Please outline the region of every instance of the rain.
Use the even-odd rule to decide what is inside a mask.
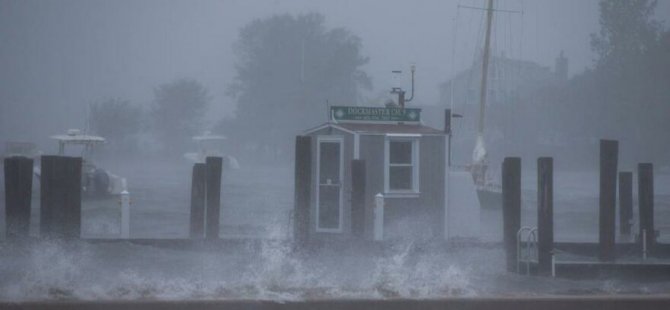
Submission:
[[[0,0],[0,217],[0,308],[37,302],[50,307],[62,302],[212,302],[265,301],[328,308],[328,302],[355,301],[392,302],[443,302],[500,299],[525,302],[553,298],[595,297],[582,308],[629,296],[667,304],[670,287],[670,81],[670,1],[662,0],[430,0],[420,1],[394,0],[147,0],[125,1],[81,0]]]

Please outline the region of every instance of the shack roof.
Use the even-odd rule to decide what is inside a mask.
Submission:
[[[319,130],[330,127],[336,129],[347,132],[365,135],[405,134],[436,135],[446,135],[443,131],[420,124],[390,123],[337,123],[329,122],[307,130],[303,134],[310,134]]]

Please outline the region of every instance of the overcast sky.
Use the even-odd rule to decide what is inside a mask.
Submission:
[[[485,0],[460,1],[430,0],[411,1],[393,0],[210,0],[183,1],[169,0],[104,1],[94,0],[14,1],[0,0],[0,87],[5,96],[22,101],[37,101],[73,110],[105,97],[122,97],[143,105],[151,102],[153,86],[182,77],[190,77],[202,82],[210,91],[216,119],[234,110],[235,103],[225,95],[225,88],[234,76],[234,58],[232,47],[240,28],[254,19],[267,17],[273,14],[319,12],[325,15],[328,27],[346,27],[362,38],[364,54],[370,57],[370,62],[364,69],[373,77],[374,95],[390,88],[391,70],[398,69],[408,70],[411,62],[417,65],[417,93],[415,103],[434,104],[438,99],[437,85],[471,64],[478,42],[482,36],[483,12],[458,6],[484,7]],[[556,56],[563,49],[570,62],[570,75],[576,74],[592,63],[593,56],[589,47],[589,34],[598,31],[597,0],[499,0],[496,5],[498,9],[520,11],[524,13],[495,13],[494,50],[512,57],[531,60],[545,66],[552,66]],[[670,1],[660,1],[656,17],[666,21],[670,15]]]

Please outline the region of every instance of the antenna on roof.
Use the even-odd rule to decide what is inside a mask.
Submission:
[[[405,102],[409,102],[413,99],[414,95],[414,82],[415,66],[413,63],[411,66],[411,94],[410,98],[406,99],[405,98],[405,94],[406,92],[400,87],[395,87],[397,86],[392,87],[392,89],[390,93],[399,95],[398,96],[398,104],[403,110],[405,107]],[[400,70],[393,70],[392,73],[396,74],[400,74],[403,72]]]
[[[327,122],[334,121],[334,117],[331,115],[331,111],[329,101],[330,100],[326,99],[327,115]]]

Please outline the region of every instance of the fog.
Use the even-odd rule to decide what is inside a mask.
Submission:
[[[471,212],[480,234],[446,245],[448,197],[467,193],[447,193],[451,176],[463,172],[473,193],[477,194],[470,180],[477,132],[487,0],[116,0],[0,0],[0,158],[20,154],[35,157],[29,243],[0,243],[0,301],[53,300],[134,300],[243,299],[304,300],[328,298],[417,298],[562,295],[667,294],[670,282],[611,278],[582,280],[529,277],[505,271],[501,208],[485,209],[482,202],[459,200],[456,207]],[[555,242],[596,243],[599,231],[599,139],[619,140],[618,171],[634,171],[641,162],[654,163],[656,216],[659,243],[670,241],[670,71],[670,1],[564,0],[495,0],[483,132],[487,150],[488,178],[499,191],[501,163],[506,156],[522,157],[521,225],[537,226],[537,157],[554,157]],[[408,162],[392,163],[388,130],[384,139],[328,137],[324,141],[337,143],[341,166],[328,170],[327,163],[312,161],[311,178],[334,171],[347,171],[309,186],[317,189],[339,182],[338,236],[307,251],[296,251],[294,225],[298,195],[294,187],[296,136],[318,133],[334,120],[333,106],[395,107],[400,101],[390,90],[400,86],[411,98],[405,107],[421,109],[420,133],[400,133],[399,143],[434,136],[439,138],[398,146]],[[130,238],[138,242],[121,241],[120,190],[102,198],[83,195],[81,215],[81,240],[65,242],[40,238],[41,189],[39,155],[55,155],[59,150],[53,135],[65,135],[70,129],[107,139],[85,156],[85,165],[92,163],[105,170],[106,182],[117,182],[130,192]],[[189,240],[194,162],[202,162],[206,152],[199,142],[211,138],[217,142],[223,163],[219,244]],[[391,198],[412,209],[387,213],[385,243],[372,242],[372,211],[376,189],[393,194],[387,179],[393,165],[411,180],[398,183],[413,190]],[[367,159],[365,240],[353,240],[352,168],[347,160]],[[5,238],[5,179],[1,179],[0,238]],[[453,112],[450,137],[444,133],[445,108]],[[557,252],[561,259],[593,259],[580,254]],[[63,153],[77,157],[89,151],[79,146]],[[617,242],[633,244],[634,235],[617,236]],[[95,169],[81,181],[99,182]],[[319,208],[318,193],[311,197],[309,209]],[[312,159],[321,156],[321,145],[312,146]]]
[[[203,84],[211,96],[208,119],[211,124],[224,117],[233,117],[238,103],[225,92],[235,75],[233,46],[241,27],[255,19],[266,18],[274,14],[319,12],[325,16],[327,27],[344,27],[362,39],[362,54],[371,59],[363,68],[372,78],[373,88],[365,94],[373,99],[391,89],[391,70],[408,70],[411,62],[417,65],[417,104],[430,105],[440,104],[438,85],[471,65],[477,48],[481,49],[483,13],[457,6],[484,7],[485,1],[319,1],[68,1],[2,1],[0,13],[0,59],[2,66],[0,77],[3,113],[0,122],[2,140],[18,140],[39,141],[43,148],[51,147],[45,137],[71,128],[85,127],[86,109],[89,104],[107,98],[123,98],[141,106],[149,106],[153,99],[152,88],[178,78],[192,78]],[[493,52],[551,67],[562,49],[570,61],[570,77],[593,64],[594,56],[589,47],[589,35],[598,31],[598,1],[533,1],[510,0],[497,2],[498,9],[521,11],[524,13],[501,13],[495,19],[500,45]],[[662,21],[670,14],[670,3],[661,0],[655,14]]]

